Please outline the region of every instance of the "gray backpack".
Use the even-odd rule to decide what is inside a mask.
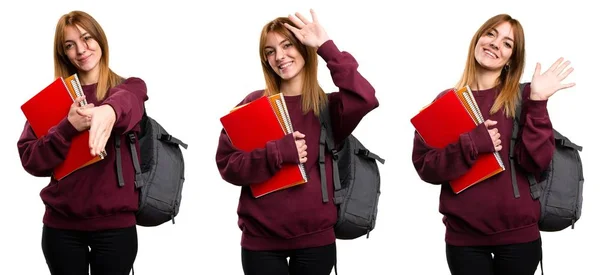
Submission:
[[[570,226],[574,229],[574,224],[578,221],[581,215],[583,195],[582,197],[584,179],[583,177],[582,162],[579,153],[582,149],[582,147],[572,142],[557,131],[553,129],[555,141],[555,150],[550,164],[548,168],[542,175],[542,180],[538,183],[533,175],[529,174],[528,178],[530,186],[530,193],[533,199],[539,199],[541,204],[541,217],[539,223],[539,227],[541,231],[553,232],[562,230]],[[512,181],[515,198],[520,196],[517,188],[516,190],[516,179],[513,148],[516,140],[519,129],[519,121],[521,109],[521,105],[518,105],[513,127],[510,151],[510,162],[512,174]],[[525,85],[524,83],[520,85],[521,94]]]
[[[144,226],[158,226],[170,220],[175,223],[174,217],[178,214],[182,196],[182,189],[184,181],[184,161],[180,145],[187,150],[187,144],[172,136],[156,121],[147,115],[144,109],[144,114],[140,123],[141,129],[139,137],[141,165],[138,159],[135,145],[136,137],[134,133],[127,133],[135,171],[135,186],[140,189],[140,197],[139,208],[136,214],[137,225]],[[120,139],[116,138],[116,149],[117,171],[119,186],[124,185],[121,167],[120,144]]]
[[[376,160],[383,164],[385,160],[371,152],[362,145],[357,138],[351,135],[344,140],[342,147],[338,152],[334,146],[329,110],[327,106],[321,113],[320,118],[321,124],[320,147],[319,159],[323,202],[328,202],[325,169],[325,149],[332,153],[333,165],[334,193],[334,202],[338,208],[338,218],[335,228],[336,238],[345,240],[358,238],[366,234],[368,238],[370,232],[374,229],[377,214],[380,191],[380,175]]]

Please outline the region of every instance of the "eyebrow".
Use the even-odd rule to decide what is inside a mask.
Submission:
[[[284,42],[289,42],[289,40],[287,39],[282,40],[279,44],[280,45],[286,43]],[[274,47],[269,46],[265,46],[265,49],[272,48]]]
[[[514,40],[511,38],[507,36],[504,37],[504,38],[513,42],[514,44]],[[498,34],[499,33],[497,29],[493,27],[492,30]]]
[[[81,34],[79,38],[83,37],[89,34],[87,33],[89,32],[85,32]],[[70,42],[75,42],[71,40],[65,40],[64,44],[65,43]]]

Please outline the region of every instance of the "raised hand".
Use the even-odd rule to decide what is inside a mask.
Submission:
[[[501,150],[502,149],[500,137],[500,134],[497,128],[491,128],[490,130],[490,127],[496,125],[498,121],[494,121],[487,119],[484,123],[484,124],[488,130],[488,134],[489,133],[496,152]]]
[[[295,16],[289,15],[288,18],[297,26],[297,28],[286,23],[285,25],[296,37],[300,42],[307,46],[318,48],[324,43],[329,40],[329,37],[324,29],[320,24],[313,9],[309,9],[311,14],[313,22],[308,21],[304,16],[297,12],[296,11]]]
[[[300,163],[305,163],[307,160],[307,146],[304,137],[306,136],[305,135],[297,131],[296,130],[293,134],[298,152]]]
[[[83,116],[91,117],[90,134],[89,142],[90,152],[92,156],[100,155],[101,152],[104,151],[106,143],[111,134],[116,118],[115,110],[109,105],[102,105],[97,107],[84,109],[78,109],[77,113]]]
[[[91,122],[91,118],[88,116],[84,116],[80,115],[77,111],[79,109],[93,108],[95,104],[88,104],[82,107],[81,108],[80,103],[85,99],[85,95],[80,97],[76,98],[70,108],[67,118],[68,120],[73,126],[76,130],[81,132],[90,128]]]
[[[565,61],[561,56],[545,73],[540,74],[541,67],[540,63],[537,63],[534,74],[532,78],[530,100],[546,100],[559,90],[573,87],[576,83],[560,84],[574,69],[571,67],[567,69],[571,62]]]

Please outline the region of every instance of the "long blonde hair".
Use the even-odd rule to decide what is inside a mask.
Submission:
[[[298,50],[305,61],[304,69],[304,75],[302,91],[302,109],[305,114],[312,109],[315,115],[319,115],[320,111],[327,103],[327,97],[325,93],[318,83],[317,76],[318,58],[317,49],[306,46],[299,41],[292,32],[287,29],[284,25],[285,22],[295,27],[295,25],[292,21],[285,17],[278,17],[265,25],[261,32],[259,47],[259,52],[261,60],[263,72],[266,84],[265,95],[273,95],[280,92],[281,79],[271,67],[268,62],[266,54],[264,49],[267,41],[267,33],[274,32],[279,34],[286,38]]]
[[[519,82],[524,70],[525,56],[525,41],[523,29],[519,21],[506,14],[499,14],[487,20],[478,30],[474,35],[470,43],[468,54],[464,71],[460,80],[456,86],[457,89],[465,86],[475,81],[477,69],[481,69],[475,58],[475,48],[479,39],[493,28],[504,22],[508,22],[511,24],[514,37],[514,42],[512,54],[507,66],[504,67],[499,77],[496,81],[496,85],[500,92],[491,109],[489,114],[494,114],[502,108],[507,117],[514,117],[516,105],[520,100],[519,93]]]
[[[54,65],[55,77],[67,77],[78,72],[76,67],[71,63],[66,55],[66,51],[64,43],[65,33],[66,26],[78,26],[86,30],[91,37],[98,43],[102,53],[99,64],[99,77],[96,92],[96,97],[99,102],[106,97],[108,90],[121,82],[123,79],[109,68],[109,49],[106,36],[102,28],[96,20],[88,14],[82,11],[72,11],[60,17],[56,26],[54,41]]]

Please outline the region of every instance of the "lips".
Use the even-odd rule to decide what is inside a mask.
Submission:
[[[494,53],[491,51],[487,49],[484,49],[484,53],[489,56],[495,59],[496,58],[498,58],[498,56]]]
[[[288,62],[286,63],[281,64],[277,67],[281,70],[282,70],[292,65],[292,62]]]
[[[91,55],[88,55],[88,56],[77,60],[79,61],[77,62],[84,63],[88,60]]]

